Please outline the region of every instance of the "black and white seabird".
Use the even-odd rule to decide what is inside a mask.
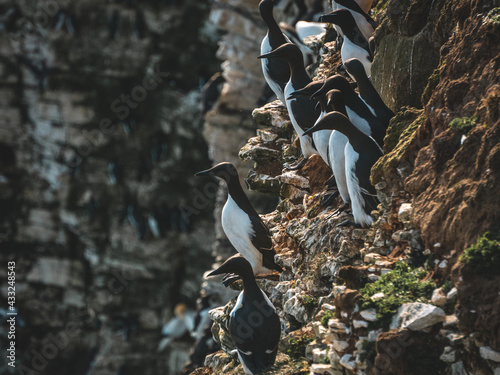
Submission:
[[[366,74],[362,64],[358,59],[350,59],[344,63],[344,67],[351,76],[353,76],[358,86],[360,98],[364,101],[370,110],[377,118],[386,129],[388,127],[390,119],[394,116],[394,112],[385,104],[377,91]]]
[[[166,323],[162,328],[161,335],[162,333],[162,339],[159,344],[157,349],[158,353],[162,351],[171,344],[171,342],[184,336],[188,334],[193,331],[194,325],[195,311],[188,309],[186,305],[182,303],[175,305],[174,312],[175,317]]]
[[[371,76],[371,66],[373,58],[368,41],[363,35],[350,11],[346,9],[339,9],[321,17],[319,21],[332,23],[340,27],[344,36],[344,40],[341,49],[341,53],[342,63],[352,58],[356,58],[361,61],[365,69],[367,76]]]
[[[63,29],[64,25],[70,35],[75,36],[77,33],[77,29],[75,25],[74,17],[66,11],[64,10],[60,10],[56,15],[56,21],[54,27],[54,29],[58,31]]]
[[[236,274],[243,280],[243,290],[238,297],[234,309],[230,312],[229,327],[230,333],[245,374],[255,375],[260,373],[274,364],[281,334],[281,324],[275,308],[263,291],[258,287],[250,265],[243,257],[237,255],[228,259],[216,270],[211,272],[208,276],[224,274]]]
[[[108,165],[108,176],[110,184],[115,185],[121,180],[121,169],[117,163],[115,161],[111,161]]]
[[[344,204],[344,209],[350,203],[345,168],[345,148],[348,141],[346,136],[342,133],[336,130],[333,130],[330,136],[329,141],[328,152],[330,164],[337,188]],[[329,91],[326,95],[328,109],[329,108],[333,107],[335,111],[339,112],[346,116],[347,114],[341,91],[335,89]]]
[[[133,204],[127,206],[127,218],[130,224],[135,228],[136,232],[136,236],[138,240],[143,240],[146,234],[147,229],[147,225],[145,220],[139,207]]]
[[[328,142],[328,164],[332,170],[333,175],[337,189],[344,203],[344,208],[350,202],[345,171],[345,157],[344,153],[345,147],[348,141],[346,137],[340,132],[332,129]],[[318,100],[327,110],[331,111],[335,110],[347,116],[346,110],[341,91],[335,89],[329,91],[325,94],[324,90],[319,90],[312,94],[312,98]],[[321,132],[326,130],[319,130],[312,133]],[[322,117],[323,117],[327,114],[325,113]]]
[[[327,129],[339,131],[347,137],[349,142],[345,149],[345,167],[348,191],[355,223],[362,226],[368,226],[372,224],[373,220],[369,213],[376,208],[378,201],[375,188],[370,184],[370,176],[371,168],[382,155],[383,151],[375,140],[358,129],[350,122],[348,118],[339,112],[335,111],[327,114],[312,128],[306,133],[311,133],[318,130]]]
[[[329,165],[328,150],[328,145],[331,131],[327,130],[322,131],[314,132],[312,136],[314,143],[316,149],[321,157],[327,165]],[[292,93],[290,95],[287,99],[290,99],[302,97],[309,98],[323,86],[323,81],[315,81],[311,82],[303,88]],[[317,98],[320,106],[321,111],[319,116],[316,122],[323,116],[327,113],[327,108],[326,97],[322,96],[319,98]]]
[[[262,18],[268,27],[268,31],[261,44],[261,55],[267,54],[282,45],[291,42],[282,32],[273,15],[273,9],[275,4],[275,0],[262,0],[259,4],[259,10]],[[263,73],[265,79],[269,86],[285,107],[286,105],[284,90],[286,85],[290,77],[290,69],[287,61],[280,59],[271,59],[263,58],[261,61]]]
[[[320,113],[319,109],[316,106],[316,101],[304,97],[288,99],[292,92],[296,91],[304,87],[312,81],[306,71],[304,65],[301,51],[297,46],[291,43],[288,43],[267,54],[260,57],[285,59],[289,63],[290,69],[290,78],[285,88],[285,92],[286,104],[291,122],[300,140],[302,152],[304,158],[296,165],[287,169],[298,169],[302,167],[310,156],[318,153],[311,136],[303,136],[304,131],[313,126]]]
[[[333,89],[341,90],[342,98],[344,103],[348,118],[357,128],[373,138],[382,148],[384,139],[386,132],[386,130],[382,123],[375,117],[366,104],[358,95],[347,80],[347,79],[339,75],[335,75],[327,79],[321,89],[312,96],[312,99],[320,95],[324,94]]]
[[[213,176],[218,177],[226,182],[228,189],[228,198],[222,210],[222,227],[229,240],[236,250],[250,262],[255,275],[272,273],[274,271],[282,272],[282,268],[275,263],[274,259],[275,253],[269,231],[258,214],[253,207],[241,186],[236,168],[231,163],[223,162],[207,170],[196,173],[195,176]],[[227,286],[238,278],[227,279]]]
[[[340,9],[346,9],[350,12],[353,17],[356,24],[366,40],[370,40],[374,33],[374,31],[378,25],[376,21],[364,11],[356,1],[352,0],[332,0],[332,7],[334,11]]]
[[[202,90],[201,105],[201,111],[204,116],[209,110],[211,110],[219,98],[224,84],[225,80],[221,72],[217,72],[205,83]]]
[[[136,10],[134,25],[134,33],[138,39],[143,39],[145,36],[146,31],[147,27],[143,12],[140,9]]]
[[[119,9],[115,9],[108,13],[108,35],[109,39],[113,40],[114,39],[120,34],[120,14],[118,10]]]

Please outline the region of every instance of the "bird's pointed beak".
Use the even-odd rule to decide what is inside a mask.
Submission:
[[[292,92],[286,99],[288,100],[298,98],[303,96],[302,92],[299,90]]]
[[[261,55],[257,57],[258,59],[267,58],[272,58],[279,57],[277,53],[275,52],[277,51],[271,51],[271,52]]]
[[[209,169],[207,170],[201,171],[194,174],[194,176],[207,176],[211,173],[211,169]]]
[[[220,266],[219,268],[211,272],[206,275],[207,278],[210,277],[216,276],[222,274],[226,272],[221,271]]]
[[[309,135],[315,132],[317,130],[314,126],[310,128],[303,133],[303,135]]]

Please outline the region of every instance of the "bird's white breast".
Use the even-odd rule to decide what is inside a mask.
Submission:
[[[329,144],[329,153],[330,165],[336,182],[337,188],[342,199],[346,203],[350,202],[346,179],[345,162],[345,157],[344,153],[346,144],[348,143],[347,137],[338,131],[333,131],[330,137]]]
[[[235,202],[229,194],[227,201],[222,210],[222,227],[229,240],[236,250],[249,261],[255,274],[262,272],[262,255],[253,245],[251,239],[254,235],[254,231],[249,217]]]
[[[361,194],[361,189],[358,178],[356,174],[356,163],[359,158],[359,154],[353,149],[350,143],[347,143],[345,150],[346,162],[345,166],[346,170],[347,184],[351,201],[352,212],[356,223],[366,226],[371,225],[373,220],[370,215],[367,215],[364,209],[364,200]]]
[[[341,54],[342,62],[344,63],[348,60],[352,58],[356,58],[362,63],[366,73],[369,78],[371,75],[371,63],[369,60],[369,56],[368,52],[364,49],[355,44],[348,38],[344,38],[341,50]],[[351,76],[351,78],[355,78]]]

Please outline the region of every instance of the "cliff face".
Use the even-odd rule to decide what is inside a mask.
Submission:
[[[330,175],[328,169],[319,157],[312,157],[301,172],[287,172],[282,165],[298,158],[298,146],[285,110],[274,103],[255,109],[252,116],[259,129],[238,154],[243,159],[255,162],[246,179],[249,188],[281,198],[276,210],[263,216],[271,230],[279,264],[286,268],[279,281],[259,280],[260,284],[276,307],[286,328],[276,364],[266,374],[492,374],[500,368],[498,307],[500,303],[498,269],[492,271],[499,263],[497,178],[499,170],[497,159],[499,126],[498,97],[500,46],[499,42],[498,1],[413,1],[392,0],[375,4],[374,13],[381,24],[376,32],[376,53],[372,71],[373,82],[386,103],[396,112],[385,138],[384,155],[373,168],[371,177],[381,203],[373,214],[375,224],[367,229],[340,228],[335,226],[349,217],[337,197],[327,205],[324,183]],[[207,367],[194,374],[243,373],[237,361],[228,354],[233,347],[227,331],[228,316],[232,303],[212,311],[214,337],[224,350],[206,358]],[[310,41],[322,60],[312,74],[319,80],[334,74],[339,58],[330,42],[318,49],[318,41]]]
[[[194,210],[192,196],[201,184],[192,174],[210,165],[201,132],[199,76],[207,81],[219,66],[215,56],[218,33],[207,21],[208,7],[198,2],[160,2],[32,1],[15,2],[1,1],[2,24],[0,43],[0,176],[0,251],[2,287],[1,310],[6,308],[7,261],[16,261],[17,351],[17,369],[8,367],[5,355],[0,360],[0,374],[31,370],[41,374],[101,374],[130,373],[157,374],[178,373],[187,358],[191,340],[184,340],[161,353],[157,352],[161,328],[173,315],[173,307],[181,301],[194,309],[203,271],[212,260],[209,243],[215,241],[209,211]],[[1,324],[1,347],[6,348],[5,324]],[[54,354],[54,337],[61,337]]]

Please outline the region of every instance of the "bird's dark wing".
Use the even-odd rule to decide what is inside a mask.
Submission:
[[[258,214],[253,215],[249,215],[254,233],[251,237],[251,241],[255,248],[261,252],[263,256],[262,260],[263,262],[263,266],[269,269],[274,270],[281,272],[282,271],[281,267],[274,262],[274,258],[275,252],[273,249],[273,245],[269,231]]]
[[[362,15],[371,26],[375,29],[378,27],[378,24],[372,17],[362,10],[360,6],[353,0],[337,0],[336,2],[346,7],[351,9],[356,12]]]
[[[317,102],[313,100],[306,98],[298,98],[290,101],[289,105],[294,117],[298,124],[301,129],[306,130],[312,127],[315,123],[320,114],[320,109],[316,107]]]
[[[267,62],[267,68],[269,76],[280,86],[283,91],[290,77],[290,73],[289,66],[288,62],[282,59],[276,58],[269,58]]]
[[[255,374],[260,373],[267,368],[273,365],[276,357],[281,331],[281,324],[278,316],[272,307],[266,305],[262,310],[256,310],[262,312],[261,320],[262,324],[256,325],[255,310],[246,311],[242,309],[236,311],[235,315],[230,319],[230,326],[231,336],[241,358],[244,362],[246,367]]]
[[[379,202],[376,194],[376,190],[370,182],[370,178],[371,168],[382,154],[375,149],[371,150],[365,150],[365,152],[361,153],[357,162],[356,163],[357,176],[358,178],[362,196],[364,201],[364,206],[365,212],[369,214],[372,210],[376,209]]]

